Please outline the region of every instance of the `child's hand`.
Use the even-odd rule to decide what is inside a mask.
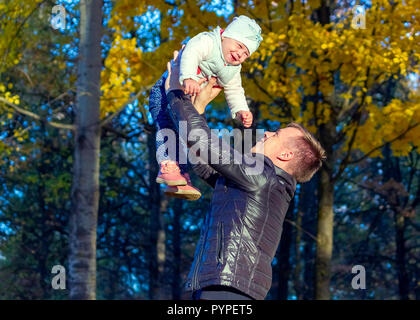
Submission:
[[[251,126],[253,121],[253,116],[252,112],[248,111],[241,111],[237,112],[236,118],[242,122],[244,126],[245,127],[247,128]]]
[[[193,96],[199,94],[200,90],[201,89],[199,84],[196,80],[190,79],[186,79],[183,81],[184,89],[184,93]]]

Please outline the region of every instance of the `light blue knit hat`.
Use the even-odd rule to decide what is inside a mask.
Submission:
[[[261,31],[260,27],[255,20],[251,19],[246,16],[242,15],[238,17],[235,17],[231,23],[227,26],[222,35],[225,37],[234,39],[241,42],[249,49],[250,55],[255,52],[258,48],[262,40]]]

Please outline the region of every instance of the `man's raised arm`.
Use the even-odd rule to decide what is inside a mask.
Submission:
[[[260,176],[263,171],[264,163],[263,165],[264,157],[260,154],[256,158],[244,156],[232,148],[221,138],[212,134],[207,124],[206,119],[199,114],[189,98],[185,95],[183,91],[177,88],[171,91],[171,83],[175,83],[179,72],[179,65],[175,59],[175,64],[168,68],[169,73],[168,78],[167,98],[175,117],[179,121],[185,121],[187,126],[187,137],[191,139],[192,135],[200,139],[194,143],[191,141],[185,141],[188,146],[193,145],[195,150],[200,150],[200,159],[216,171],[241,186],[248,189],[258,187],[257,182],[260,183],[265,179],[255,179],[257,174]],[[213,79],[197,98],[205,101],[211,96],[212,84],[215,84]]]

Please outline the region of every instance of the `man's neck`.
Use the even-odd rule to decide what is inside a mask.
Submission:
[[[250,150],[251,153],[257,153],[262,154],[271,160],[275,166],[279,168],[287,173],[292,176],[292,174],[288,171],[291,171],[287,168],[287,164],[285,162],[281,161],[274,155],[269,154],[261,152],[255,149],[255,147]]]
[[[276,156],[270,155],[264,155],[266,156],[270,159],[277,168],[279,168],[287,173],[292,176],[292,174],[288,171],[290,171],[287,167],[287,163],[278,159]]]

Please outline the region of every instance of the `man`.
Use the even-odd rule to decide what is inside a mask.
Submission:
[[[305,128],[293,122],[285,128],[272,132],[265,132],[264,136],[251,150],[252,155],[260,154],[256,161],[261,161],[262,166],[260,172],[253,170],[256,166],[250,160],[250,156],[244,155],[242,161],[231,162],[217,161],[196,165],[195,170],[197,174],[215,188],[210,209],[204,220],[192,267],[188,277],[185,289],[192,293],[193,299],[228,300],[255,299],[264,299],[271,286],[272,278],[271,264],[280,241],[284,218],[295,191],[297,182],[308,182],[325,160],[325,151],[317,140]],[[213,78],[196,99],[193,105],[177,82],[179,68],[175,58],[172,68],[168,65],[169,76],[166,85],[168,101],[179,121],[187,121],[187,131],[204,130],[198,142],[200,151],[208,152],[207,159],[222,159],[228,153],[232,156],[235,152],[232,148],[222,149],[212,143],[210,130],[203,115],[205,107],[221,90],[212,87],[215,83]]]

